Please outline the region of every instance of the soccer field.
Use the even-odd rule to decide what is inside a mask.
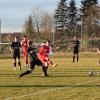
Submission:
[[[57,56],[54,56],[56,57],[51,59],[59,65],[55,68],[50,68],[48,69],[49,77],[44,77],[40,75],[42,74],[41,67],[36,67],[33,73],[29,75],[19,78],[19,74],[22,73],[18,70],[14,71],[13,68],[13,66],[12,59],[0,59],[0,100],[100,100],[100,77],[97,73],[100,69],[97,64],[98,64],[98,55],[94,53],[85,54],[83,53],[80,58],[78,64],[77,62],[73,63],[72,60],[71,54],[64,56],[64,52],[63,54],[57,54]],[[94,71],[94,76],[89,76],[88,73],[90,70]],[[28,69],[24,67],[23,60],[21,60],[22,62],[22,71],[24,71]]]

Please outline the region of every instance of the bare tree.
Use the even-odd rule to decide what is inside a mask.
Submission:
[[[34,8],[33,9],[32,14],[33,18],[33,22],[35,26],[36,31],[38,35],[40,38],[41,39],[51,39],[51,35],[53,26],[53,15],[48,13],[48,12],[40,10],[40,9],[36,7]]]
[[[32,11],[33,22],[35,27],[36,32],[41,40],[41,33],[40,35],[41,31],[40,33],[41,29],[41,26],[40,28],[42,18],[41,15],[42,15],[42,11],[37,7],[34,7]]]
[[[49,12],[44,12],[42,15],[41,29],[43,29],[41,31],[44,35],[46,39],[51,39],[52,37],[53,23],[53,18],[52,14],[47,13]]]

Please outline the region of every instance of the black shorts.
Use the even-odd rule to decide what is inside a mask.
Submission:
[[[13,54],[13,58],[16,59],[16,58],[20,59],[20,53],[18,52],[14,52]]]
[[[73,54],[79,54],[79,51],[73,51]]]
[[[79,52],[78,48],[74,48],[73,53],[74,54],[78,54]]]
[[[42,62],[39,60],[33,60],[31,61],[30,62],[30,69],[34,69],[35,65],[40,66],[42,66]]]

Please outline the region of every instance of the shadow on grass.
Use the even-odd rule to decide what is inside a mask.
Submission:
[[[87,74],[89,73],[76,73],[78,74],[74,73],[76,74],[72,73],[74,74],[69,73],[71,74],[67,73],[59,73],[61,74],[57,73],[53,73],[55,74],[50,73],[49,77],[46,78],[58,78],[69,77],[91,77],[89,78],[94,77],[99,77],[99,76],[95,74],[96,75],[90,76]],[[4,78],[9,77],[18,77],[18,79],[20,74],[0,74],[0,77],[6,77]],[[41,74],[39,73],[33,73],[33,75],[31,74],[24,76],[21,78],[26,77],[44,77],[46,76],[41,76]]]
[[[0,85],[0,87],[13,87],[11,88],[16,87],[23,87],[21,88],[26,87],[34,87],[47,88],[61,88],[74,87],[74,88],[77,87],[75,88],[82,87],[100,87],[100,85],[96,84],[98,85],[90,84],[86,84],[82,85]]]
[[[48,79],[49,78],[52,77],[50,78],[55,78],[68,77],[99,77],[96,75],[92,76],[88,76],[88,74],[81,74],[77,75],[79,74],[74,75],[73,73],[73,75],[69,74],[65,73],[67,74],[63,73],[65,74],[61,73],[63,74],[57,74],[59,75],[55,74],[57,75],[53,74],[55,75],[49,75]],[[0,74],[0,77],[6,77],[4,78],[9,77],[19,77],[20,74]],[[32,74],[24,76],[21,78],[26,77],[44,77],[46,76],[41,76],[40,72],[38,75],[37,73],[35,74],[32,75]]]

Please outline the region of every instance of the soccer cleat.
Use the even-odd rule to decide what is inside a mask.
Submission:
[[[49,75],[47,74],[43,74],[45,73],[41,74],[41,76],[49,77]]]
[[[52,68],[55,68],[57,65],[58,64],[53,64]]]

